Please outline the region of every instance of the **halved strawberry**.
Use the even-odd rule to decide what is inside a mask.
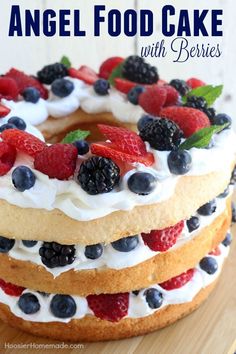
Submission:
[[[78,70],[74,68],[70,68],[68,71],[69,76],[73,78],[77,78],[77,79],[81,80],[90,85],[93,85],[99,78],[97,74],[94,70],[87,66],[83,65]]]
[[[171,290],[179,288],[183,286],[192,279],[193,276],[195,271],[194,269],[190,269],[185,272],[164,282],[160,284],[159,285],[166,290]]]
[[[13,166],[15,162],[16,156],[16,149],[12,146],[3,141],[1,141],[0,144],[0,176],[2,176],[6,174]]]
[[[11,283],[8,283],[1,279],[0,280],[0,287],[7,295],[14,296],[20,296],[25,289],[24,287],[18,286]]]
[[[11,110],[7,107],[1,104],[0,105],[0,118],[4,117],[9,114]]]
[[[124,61],[124,58],[120,57],[110,57],[102,63],[99,69],[99,77],[100,77],[107,80],[112,72],[114,68],[115,68]]]
[[[138,85],[138,84],[125,79],[119,78],[115,78],[114,81],[114,87],[119,91],[125,94],[129,94],[127,93],[134,87]]]
[[[16,83],[13,79],[5,77],[0,77],[0,99],[4,98],[8,100],[16,100],[18,96],[19,92],[18,87]]]

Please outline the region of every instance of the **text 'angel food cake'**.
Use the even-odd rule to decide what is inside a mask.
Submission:
[[[223,113],[216,113],[212,105],[222,90],[222,86],[212,86],[194,78],[186,81],[175,79],[168,83],[160,79],[156,69],[137,56],[125,58],[113,57],[102,63],[98,74],[84,65],[78,69],[71,68],[68,60],[44,67],[34,78],[14,68],[0,78],[0,133],[0,318],[7,323],[30,333],[66,341],[94,341],[124,338],[147,333],[170,324],[196,309],[208,296],[217,282],[230,246],[231,200],[235,175],[234,171],[236,144],[231,118]]]

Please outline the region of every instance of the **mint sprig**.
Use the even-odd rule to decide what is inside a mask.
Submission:
[[[62,143],[69,143],[69,144],[74,142],[78,140],[83,140],[87,138],[90,134],[90,131],[85,131],[81,130],[77,129],[79,130],[72,131],[66,135],[62,141]]]
[[[122,63],[115,67],[109,77],[108,80],[110,84],[110,85],[114,86],[115,82],[115,79],[118,78],[123,78],[123,68],[124,64],[122,61]]]
[[[216,100],[222,93],[223,89],[223,85],[214,86],[210,85],[205,85],[207,86],[202,86],[192,90],[185,96],[183,98],[183,103],[186,103],[187,101],[187,97],[190,96],[204,97],[206,101],[208,106],[212,106],[213,104]]]
[[[230,124],[227,123],[223,125],[215,125],[201,129],[195,133],[183,142],[179,147],[180,150],[188,150],[194,147],[197,148],[204,148],[208,146],[214,134],[218,133],[224,129]]]
[[[61,64],[66,65],[64,66],[68,69],[71,68],[71,63],[68,57],[67,56],[63,56],[60,61]]]

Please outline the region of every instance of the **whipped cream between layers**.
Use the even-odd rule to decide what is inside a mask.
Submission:
[[[146,301],[144,293],[146,289],[142,289],[137,296],[131,292],[129,295],[129,305],[127,318],[139,318],[148,316],[169,305],[179,304],[191,302],[198,293],[216,280],[220,273],[223,265],[224,259],[228,256],[229,248],[222,244],[219,246],[221,253],[219,256],[210,255],[217,260],[218,268],[216,272],[211,276],[201,269],[199,265],[195,268],[194,274],[191,280],[179,289],[169,290],[165,290],[158,285],[151,286],[148,288],[154,288],[160,291],[163,295],[163,301],[162,306],[158,309],[151,309]],[[48,322],[62,322],[67,323],[74,319],[79,319],[84,317],[87,315],[93,315],[92,310],[88,307],[88,303],[85,297],[75,296],[72,295],[76,305],[77,311],[73,317],[65,319],[58,318],[53,315],[50,309],[50,304],[54,294],[47,296],[37,292],[25,289],[22,294],[30,292],[38,298],[40,305],[40,309],[36,314],[30,315],[24,314],[17,305],[19,297],[6,295],[0,287],[0,302],[8,306],[14,315],[27,321],[47,323]]]

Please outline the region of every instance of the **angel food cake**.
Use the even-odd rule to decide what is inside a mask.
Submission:
[[[231,118],[224,113],[217,114],[211,106],[222,90],[221,86],[213,87],[193,78],[189,81],[173,80],[171,85],[161,82],[155,69],[136,56],[125,59],[112,57],[102,65],[98,75],[86,69],[75,70],[58,63],[40,70],[37,80],[13,69],[0,79],[1,106],[0,179],[0,318],[11,325],[33,334],[64,340],[79,341],[92,341],[124,338],[146,333],[170,324],[191,312],[207,298],[217,282],[232,239],[230,234],[232,189],[234,181],[231,177],[235,162],[236,146]],[[99,112],[86,112],[87,126],[92,133],[97,119],[96,131],[102,139],[95,142],[95,135],[91,134],[91,144],[86,141],[90,131],[80,130],[69,131],[72,123],[63,125],[74,101],[75,116],[80,121],[83,96],[92,111],[93,102],[112,102],[115,94],[127,107],[132,105],[136,111],[134,120],[127,120],[133,130],[124,128],[122,119],[118,119],[111,110],[102,105]],[[39,123],[43,122],[56,128],[49,137],[61,142],[48,144],[48,134]],[[55,120],[48,107],[61,108],[61,119]],[[63,129],[57,130],[57,122],[62,122]],[[119,84],[125,86],[126,93],[121,91]],[[104,124],[108,116],[112,125]],[[45,115],[37,120],[44,109]],[[82,126],[77,122],[74,127]]]

